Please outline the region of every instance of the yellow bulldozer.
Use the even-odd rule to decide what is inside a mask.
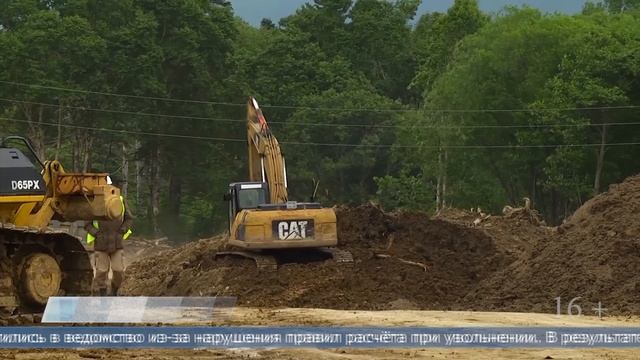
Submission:
[[[1,140],[0,147],[0,317],[6,317],[17,313],[40,312],[50,296],[69,295],[90,295],[93,272],[89,254],[81,240],[62,230],[49,227],[51,220],[69,221],[103,219],[115,219],[122,216],[122,206],[120,200],[120,190],[109,183],[107,173],[67,173],[58,161],[41,161],[26,138],[11,136]],[[28,157],[19,149],[8,145],[16,141],[23,143],[41,168],[37,169]]]
[[[249,175],[249,181],[231,183],[225,198],[229,205],[229,250],[218,252],[215,256],[236,255],[253,259],[261,270],[277,270],[279,256],[293,250],[307,250],[328,255],[339,263],[353,263],[352,253],[337,248],[338,243],[336,215],[332,208],[323,208],[318,202],[298,202],[289,200],[287,188],[287,173],[285,159],[277,139],[273,134],[255,98],[250,98],[247,105],[247,128]]]

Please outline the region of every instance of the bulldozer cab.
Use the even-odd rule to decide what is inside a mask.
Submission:
[[[31,162],[20,150],[13,148],[0,148],[0,176],[0,196],[31,195],[45,195],[46,186],[40,173]]]
[[[7,146],[7,141],[16,140],[23,141],[26,146],[31,152],[32,157],[41,165],[43,165],[28,141],[23,138],[15,136],[9,136],[0,140],[0,194],[3,198],[3,203],[9,202],[5,196],[22,196],[18,202],[26,202],[28,196],[35,196],[36,201],[40,201],[46,193],[46,184],[39,170],[33,164],[29,157],[25,156],[23,152],[16,148]]]

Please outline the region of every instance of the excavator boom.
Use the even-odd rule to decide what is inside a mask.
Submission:
[[[249,181],[268,183],[270,192],[270,203],[283,203],[288,202],[286,165],[284,155],[281,150],[277,139],[273,135],[257,102],[254,98],[251,98],[247,105],[247,124],[249,167]]]

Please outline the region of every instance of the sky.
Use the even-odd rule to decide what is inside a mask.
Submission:
[[[262,18],[269,18],[276,22],[281,18],[291,14],[299,7],[306,2],[311,2],[311,0],[230,0],[236,14],[248,22],[254,25],[258,25]],[[479,0],[480,8],[487,12],[495,12],[507,5],[528,5],[549,12],[576,13],[580,11],[587,0]],[[447,10],[453,3],[454,0],[423,0],[418,12],[418,16],[425,12],[436,11],[442,12]]]

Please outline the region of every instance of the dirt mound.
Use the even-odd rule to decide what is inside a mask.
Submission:
[[[174,295],[179,296],[198,295],[197,289],[183,286],[175,286],[179,278],[194,280],[197,278],[191,264],[198,259],[203,257],[207,254],[215,253],[224,243],[222,237],[215,237],[186,244],[181,247],[161,252],[154,256],[149,256],[134,263],[127,269],[127,277],[120,292],[126,294],[147,295],[151,296],[158,295]]]
[[[525,221],[535,226],[546,225],[542,217],[537,210],[526,208],[520,208],[512,209],[514,208],[507,210],[504,214],[504,218],[517,220],[521,221]]]
[[[472,225],[475,220],[480,217],[479,213],[475,211],[466,210],[457,208],[445,207],[437,212],[434,216],[435,219],[441,219],[466,225]]]
[[[564,224],[558,228],[557,234],[549,234],[547,240],[537,243],[528,256],[524,256],[486,280],[466,298],[469,303],[476,303],[479,309],[556,312],[556,297],[562,297],[562,311],[566,313],[566,307],[573,298],[582,297],[575,303],[581,305],[583,312],[593,314],[592,308],[600,302],[612,313],[640,313],[640,199],[640,175],[630,178],[588,201]]]
[[[453,208],[446,208],[439,211],[433,218],[451,222],[473,228],[484,232],[493,239],[497,250],[507,255],[514,260],[523,256],[528,256],[535,245],[546,240],[553,233],[553,229],[545,226],[541,226],[541,222],[531,221],[531,217],[522,215],[525,212],[519,211],[512,212],[506,216],[501,216],[489,215],[475,211],[471,211]]]
[[[140,261],[127,270],[130,275],[123,289],[125,293],[136,295],[236,295],[240,304],[258,306],[320,307],[342,309],[391,309],[399,306],[422,309],[453,309],[462,307],[456,304],[475,284],[508,263],[508,258],[496,250],[492,238],[481,231],[442,220],[431,220],[426,214],[406,212],[389,214],[370,204],[353,208],[343,207],[337,209],[340,247],[352,251],[356,262],[351,266],[339,265],[331,261],[317,262],[306,253],[293,253],[289,258],[306,259],[309,263],[283,262],[276,273],[258,272],[251,261],[243,259],[214,260],[214,254],[222,246],[223,238],[207,239]]]
[[[138,237],[134,237],[127,240],[127,243],[125,249],[125,264],[127,266],[143,258],[156,255],[161,252],[171,249],[167,238],[151,239],[147,239]]]
[[[585,314],[593,314],[592,308],[601,302],[610,314],[640,313],[640,213],[640,175],[628,179],[589,201],[559,228],[540,226],[528,216],[486,216],[479,213],[452,209],[432,218],[423,213],[409,212],[386,213],[372,205],[337,208],[340,247],[351,251],[356,262],[351,266],[342,266],[330,261],[323,262],[304,252],[293,253],[281,263],[277,272],[258,272],[252,261],[241,259],[214,260],[214,255],[224,242],[222,238],[202,240],[135,263],[129,270],[130,277],[123,290],[133,295],[236,295],[241,305],[272,307],[319,307],[340,309],[432,309],[556,312],[556,298],[561,297],[563,314],[571,299],[581,297],[573,303],[581,306]]]

